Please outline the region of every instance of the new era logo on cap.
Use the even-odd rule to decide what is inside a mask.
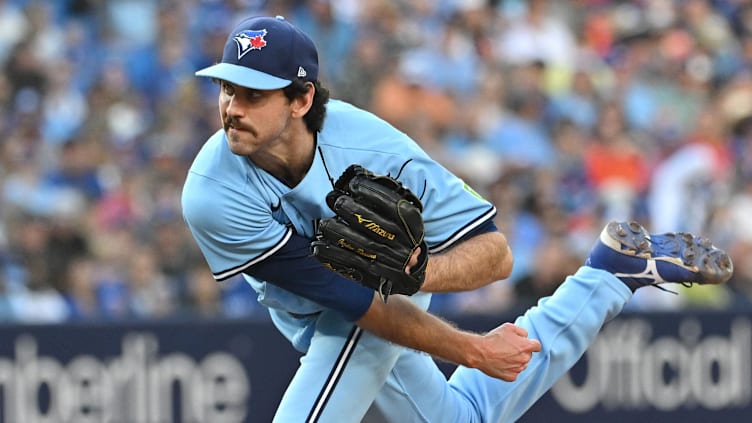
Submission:
[[[230,82],[245,87],[259,89],[278,89],[289,85],[293,80],[300,79],[307,81],[314,81],[318,79],[318,57],[315,45],[309,37],[282,17],[254,17],[243,20],[231,31],[225,44],[221,62],[196,72],[197,76],[209,77]]]

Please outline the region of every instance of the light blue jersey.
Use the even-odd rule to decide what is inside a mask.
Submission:
[[[315,235],[315,224],[321,218],[334,216],[323,200],[333,187],[333,182],[349,165],[357,163],[376,173],[398,175],[401,182],[419,196],[423,202],[426,239],[430,253],[436,253],[450,246],[474,228],[493,218],[496,208],[472,191],[460,180],[426,155],[413,140],[387,123],[371,114],[343,102],[333,100],[328,103],[325,124],[317,137],[317,148],[310,170],[296,187],[290,188],[270,174],[254,165],[248,158],[235,155],[229,149],[224,132],[220,130],[209,139],[198,154],[189,172],[183,193],[183,208],[186,220],[216,279],[223,280],[240,273],[270,256],[286,244],[293,233],[312,240]],[[305,321],[287,317],[288,313],[306,315],[321,311],[324,307],[298,295],[244,274],[259,295],[258,301],[272,309],[276,320],[286,320],[286,336],[295,338],[296,347],[304,352],[309,340],[300,337],[300,330],[289,330],[296,325],[305,332]]]
[[[605,321],[616,315],[632,294],[627,287],[610,273],[585,267],[568,279],[552,297],[544,300],[546,307],[534,307],[514,323],[527,329],[531,338],[539,339],[543,346],[513,384],[494,379],[478,371],[460,367],[448,382],[430,356],[395,345],[360,329],[353,323],[370,303],[373,293],[357,291],[355,282],[344,280],[337,290],[330,285],[279,286],[246,274],[278,257],[292,243],[314,239],[316,220],[334,215],[324,201],[335,180],[350,164],[359,164],[376,173],[393,175],[422,199],[428,252],[435,254],[453,246],[465,236],[490,223],[497,210],[429,156],[414,141],[374,115],[334,99],[328,103],[325,124],[317,136],[316,152],[310,169],[301,182],[292,189],[245,158],[231,153],[223,131],[218,131],[204,144],[189,172],[183,192],[183,215],[217,281],[242,273],[257,292],[259,302],[268,307],[275,326],[305,355],[278,409],[274,422],[360,422],[372,404],[387,421],[400,423],[419,422],[436,423],[511,422],[517,419],[582,355]],[[419,293],[410,298],[423,309],[428,309],[431,294]],[[280,264],[270,272],[294,272],[292,261],[289,268]],[[326,307],[324,299],[337,296],[336,306]]]

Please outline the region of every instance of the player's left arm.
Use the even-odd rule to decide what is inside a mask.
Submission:
[[[443,252],[430,255],[428,261],[425,280],[421,290],[429,292],[456,292],[477,289],[490,283],[508,278],[511,273],[514,259],[506,238],[490,221],[475,233]]]
[[[450,171],[433,160],[418,158],[404,166],[403,174],[407,185],[418,193],[423,204],[422,214],[430,253],[427,266],[425,280],[421,290],[428,292],[456,292],[472,290],[509,277],[513,269],[514,258],[506,237],[494,223],[495,207]]]

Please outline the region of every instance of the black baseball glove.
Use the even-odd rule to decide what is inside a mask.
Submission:
[[[316,238],[311,245],[313,255],[328,268],[377,291],[385,302],[390,294],[412,295],[419,291],[424,281],[428,257],[424,234],[421,202],[413,193],[394,178],[373,173],[358,165],[351,165],[336,182],[333,190],[326,197],[327,204],[335,213],[336,217],[320,220]],[[404,271],[417,247],[421,249],[418,263],[410,268],[410,275]]]

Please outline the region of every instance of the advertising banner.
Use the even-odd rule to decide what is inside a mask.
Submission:
[[[17,326],[0,326],[0,410],[0,423],[200,423],[243,423],[270,422],[279,401],[296,368],[300,355],[282,338],[268,321],[220,320],[181,320],[168,322],[114,323]],[[559,423],[608,422],[752,422],[752,313],[672,313],[626,314],[607,324],[577,365],[556,384],[519,422],[555,421]],[[458,319],[458,326],[483,332],[507,319]],[[449,374],[454,367],[440,362],[441,369]],[[370,416],[367,423],[379,423],[377,417]]]

